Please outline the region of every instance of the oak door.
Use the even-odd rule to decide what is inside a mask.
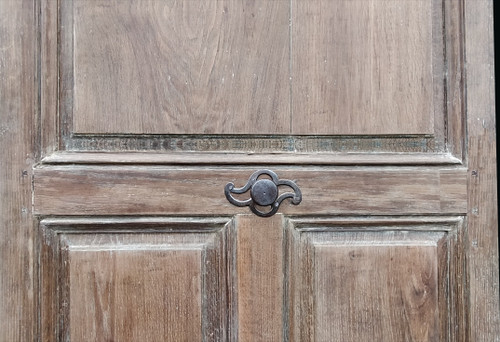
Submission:
[[[183,0],[44,0],[0,3],[12,18],[5,37],[25,32],[19,50],[0,49],[13,75],[20,67],[29,104],[19,107],[24,133],[5,142],[13,150],[33,156],[17,184],[33,207],[22,214],[26,234],[8,229],[7,235],[18,247],[31,246],[18,264],[9,253],[4,273],[31,285],[24,288],[26,311],[15,311],[9,319],[3,310],[4,340],[88,341],[492,341],[499,338],[496,188],[493,109],[491,2],[443,0]],[[231,191],[248,183],[261,184],[241,195]],[[272,175],[291,182],[280,185]],[[21,67],[12,61],[22,55]],[[17,138],[31,143],[16,145]]]

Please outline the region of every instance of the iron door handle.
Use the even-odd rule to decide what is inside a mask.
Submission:
[[[251,175],[245,186],[236,189],[234,183],[228,183],[225,187],[225,195],[229,202],[236,206],[241,207],[248,206],[252,212],[261,217],[269,217],[273,215],[277,212],[282,201],[291,197],[291,204],[298,205],[302,199],[301,191],[294,181],[284,179],[280,180],[277,174],[270,170],[263,169],[255,172]],[[246,200],[239,200],[233,197],[232,194],[242,194],[250,190],[250,198]],[[285,192],[280,195],[279,186],[289,186],[294,192]],[[266,211],[261,210],[259,207],[270,207],[270,210]],[[270,176],[265,178],[265,175]]]

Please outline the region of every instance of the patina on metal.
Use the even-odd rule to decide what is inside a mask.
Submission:
[[[277,212],[282,201],[287,198],[291,198],[291,203],[297,205],[301,202],[302,198],[301,192],[297,185],[291,180],[280,180],[276,173],[270,170],[264,170],[255,171],[249,179],[246,185],[240,188],[235,188],[234,183],[228,183],[225,187],[225,195],[229,202],[236,206],[241,207],[248,206],[252,212],[261,217],[269,217],[273,215]],[[250,190],[250,198],[246,200],[239,200],[233,197],[232,194],[242,194]],[[285,192],[279,195],[279,186],[289,186],[294,192]],[[257,207],[270,207],[269,211],[264,211]]]

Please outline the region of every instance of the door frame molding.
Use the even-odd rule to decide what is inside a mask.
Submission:
[[[1,117],[0,128],[0,161],[0,192],[3,196],[0,211],[0,260],[0,339],[12,341],[32,341],[37,339],[37,299],[38,280],[35,275],[36,263],[35,253],[37,244],[35,220],[32,208],[32,189],[31,178],[34,164],[40,160],[40,155],[49,155],[58,144],[56,134],[39,134],[42,123],[46,132],[57,132],[57,122],[50,122],[47,108],[54,108],[53,95],[58,91],[57,87],[45,88],[46,84],[58,84],[47,79],[47,74],[41,75],[40,56],[47,56],[47,51],[41,51],[39,46],[55,46],[56,40],[47,40],[51,33],[57,32],[57,23],[50,23],[47,32],[39,32],[40,23],[48,18],[40,16],[41,2],[36,0],[0,1],[0,13],[7,13],[1,22],[2,40],[0,44],[0,59],[3,68],[0,86]],[[465,56],[464,103],[467,120],[467,132],[468,138],[466,160],[468,167],[468,220],[466,241],[469,297],[468,328],[467,341],[493,341],[500,337],[499,287],[497,183],[496,172],[494,65],[493,40],[493,0],[463,0],[464,12]],[[57,60],[50,59],[50,68],[57,66]],[[48,6],[57,7],[57,1],[47,1]]]

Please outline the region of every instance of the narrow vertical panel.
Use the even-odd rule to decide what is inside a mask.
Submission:
[[[58,287],[59,285],[57,280],[58,276],[57,252],[59,251],[59,242],[56,233],[49,229],[41,229],[40,231],[39,265],[39,279],[40,283],[39,294],[39,312],[38,331],[41,341],[57,341],[58,335],[58,312],[59,306],[58,299]]]
[[[292,101],[293,125],[292,134],[433,134],[433,78],[432,55],[433,49],[443,49],[434,45],[432,37],[432,11],[440,7],[432,7],[432,0],[407,1],[391,0],[378,1],[374,0],[361,1],[341,0],[337,1],[323,0],[314,1],[294,0],[292,10]]]
[[[290,332],[292,341],[337,341],[341,342],[356,341],[448,341],[448,301],[446,248],[438,245],[445,235],[441,232],[324,232],[294,232],[290,249],[292,256],[290,272]]]
[[[500,332],[499,285],[498,233],[498,196],[497,191],[496,140],[498,123],[495,123],[495,76],[494,59],[493,0],[466,0],[464,9],[465,23],[466,72],[467,88],[466,104],[468,131],[468,163],[469,169],[468,218],[467,265],[470,272],[470,333],[469,340],[478,342],[499,341]]]
[[[237,217],[236,248],[236,273],[237,337],[238,341],[283,341],[283,224],[281,215],[276,215],[271,218],[262,218],[252,215],[241,215]]]
[[[465,38],[464,31],[464,1],[446,0],[442,0],[443,12],[443,19],[446,27],[445,34],[446,47],[445,51],[446,55],[446,110],[448,111],[447,134],[446,149],[456,157],[462,160],[466,160],[466,143],[467,131],[466,133],[465,100],[465,55],[464,42]]]
[[[289,127],[289,26],[289,2],[285,0],[225,1],[198,0],[194,1],[92,0],[76,0],[62,3],[67,41],[74,40],[74,45],[64,47],[75,50],[73,54],[63,51],[63,58],[71,59],[63,73],[69,88],[74,86],[73,101],[67,102],[66,114],[73,115],[74,131],[80,133],[143,133],[170,134],[189,133],[206,134],[289,133]],[[74,71],[73,80],[65,77]]]
[[[40,28],[40,92],[39,96],[40,104],[40,153],[41,157],[47,156],[58,150],[59,146],[59,139],[60,135],[58,121],[58,75],[58,31],[59,17],[58,2],[51,0],[40,1],[40,12],[39,16]]]
[[[35,237],[33,228],[31,182],[32,167],[36,155],[35,117],[37,98],[36,59],[37,33],[37,20],[36,13],[38,5],[36,1],[1,1],[0,7],[0,190],[0,341],[33,341],[37,335],[35,331],[36,321],[35,309],[36,301],[36,273],[34,273],[35,251]]]

